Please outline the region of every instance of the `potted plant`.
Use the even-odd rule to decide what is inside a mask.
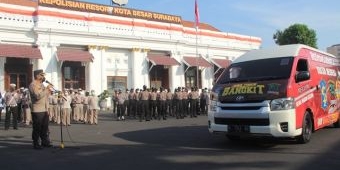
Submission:
[[[108,90],[104,90],[99,96],[98,94],[99,101],[99,105],[101,110],[106,109],[107,109],[107,98],[109,97],[109,93]]]

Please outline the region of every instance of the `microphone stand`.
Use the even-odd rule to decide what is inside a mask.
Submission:
[[[62,126],[63,126],[62,108],[62,104],[61,100],[67,101],[66,100],[66,98],[59,93],[58,96],[59,109],[60,123],[60,147],[58,148],[63,149],[65,148],[64,144],[63,135],[63,130]]]
[[[59,149],[63,150],[65,148],[67,147],[64,145],[63,133],[63,129],[62,125],[63,127],[62,110],[62,103],[61,101],[67,101],[67,99],[63,94],[62,96],[61,91],[59,91],[58,98],[60,100],[59,112],[61,121],[60,122],[60,142]],[[66,148],[71,148],[78,149],[80,148],[74,147],[68,147]],[[67,124],[67,120],[66,119],[65,125],[68,126]],[[66,113],[64,113],[65,115],[66,117]]]

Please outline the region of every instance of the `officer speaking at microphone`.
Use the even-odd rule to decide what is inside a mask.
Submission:
[[[47,111],[48,109],[48,96],[50,93],[50,89],[53,87],[49,84],[46,88],[43,83],[45,80],[45,73],[40,69],[33,72],[34,75],[34,79],[30,85],[29,88],[32,104],[32,110],[33,132],[32,130],[33,148],[36,149],[41,149],[44,147],[52,147],[48,135],[49,116]]]

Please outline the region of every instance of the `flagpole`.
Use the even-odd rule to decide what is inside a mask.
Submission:
[[[196,83],[196,87],[199,88],[199,70],[198,72],[199,68],[198,58],[199,60],[198,56],[199,58],[198,53],[198,25],[196,25],[196,65],[197,67],[196,72],[196,76],[197,80]]]
[[[198,53],[198,35],[199,19],[199,12],[197,0],[195,0],[195,19],[196,35],[196,45],[195,43],[196,51],[196,69],[197,67],[196,72],[196,87],[199,88],[199,60],[198,56],[199,58]]]

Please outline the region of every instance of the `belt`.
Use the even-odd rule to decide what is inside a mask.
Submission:
[[[9,107],[17,107],[17,105],[8,105],[10,106],[6,106]]]

